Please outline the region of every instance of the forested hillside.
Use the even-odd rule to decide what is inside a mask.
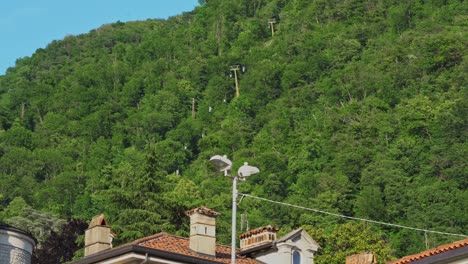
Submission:
[[[161,231],[188,236],[188,220],[183,211],[203,204],[222,213],[218,221],[218,243],[230,244],[231,181],[218,172],[209,160],[212,155],[227,155],[234,163],[234,171],[245,162],[260,168],[260,173],[239,184],[239,192],[329,212],[419,228],[466,235],[468,231],[468,146],[466,141],[468,134],[468,62],[467,58],[468,6],[463,0],[375,1],[353,0],[204,0],[194,11],[167,19],[108,24],[80,36],[69,36],[38,50],[30,57],[22,58],[0,78],[0,221],[30,230],[44,246],[50,233],[56,235],[71,218],[89,221],[95,214],[104,213],[116,234],[116,245]],[[251,228],[274,223],[284,233],[294,228],[305,227],[321,246],[321,253],[316,258],[317,263],[344,263],[345,255],[365,251],[376,251],[380,262],[425,249],[425,234],[416,231],[357,222],[246,198],[238,206],[239,215],[246,214]],[[429,246],[460,240],[460,237],[426,233]],[[230,77],[232,64],[245,66],[246,71],[237,71],[240,95],[236,97],[235,80]]]

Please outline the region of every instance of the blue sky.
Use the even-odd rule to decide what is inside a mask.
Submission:
[[[76,35],[88,32],[102,25],[119,21],[124,22],[128,21],[143,20],[150,18],[167,18],[184,12],[193,10],[198,4],[198,0],[81,0],[77,1],[57,0],[1,0],[0,7],[0,75],[5,74],[6,69],[15,65],[16,59],[31,55],[39,48],[45,48],[51,41],[63,39],[67,35]]]

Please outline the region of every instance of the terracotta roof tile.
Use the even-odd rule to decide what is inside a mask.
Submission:
[[[222,263],[231,263],[231,248],[227,246],[219,245],[216,246],[216,257],[199,254],[190,250],[189,245],[189,238],[179,237],[162,232],[157,234],[140,239],[137,240],[131,243],[132,244],[150,248],[155,249],[161,250],[192,257],[197,258],[205,259]],[[236,263],[243,264],[257,264],[258,262],[253,259],[240,256],[236,256]]]
[[[389,262],[386,264],[405,264],[438,254],[442,253],[459,248],[463,247],[468,246],[468,239],[463,239],[465,240],[457,241],[452,243],[439,246],[435,248],[431,249],[415,254],[407,256],[404,257],[395,261]]]

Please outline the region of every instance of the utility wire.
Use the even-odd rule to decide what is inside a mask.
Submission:
[[[433,233],[438,234],[455,236],[464,237],[468,237],[467,235],[450,233],[430,230],[423,229],[411,227],[395,224],[388,223],[372,220],[360,218],[347,216],[339,214],[324,211],[305,207],[277,201],[272,200],[251,195],[242,193],[240,193],[241,197],[248,197],[264,201],[281,205],[293,207],[314,212],[343,218],[355,220],[367,222],[383,225],[395,227],[407,229],[419,231],[427,233]]]

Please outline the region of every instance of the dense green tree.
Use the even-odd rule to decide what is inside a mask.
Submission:
[[[80,235],[84,234],[85,230],[88,226],[88,224],[82,220],[73,219],[69,221],[58,231],[52,231],[50,235],[40,248],[36,248],[33,253],[32,263],[43,264],[63,263],[69,261],[73,260],[73,253],[81,249],[81,245],[77,244],[77,240]]]
[[[357,223],[349,222],[334,229],[330,232],[322,229],[317,229],[312,226],[306,226],[304,227],[320,245],[321,249],[316,257],[317,263],[343,263],[347,256],[364,252],[372,252],[376,257],[378,263],[385,263],[393,258],[393,253],[389,245],[385,240],[385,237],[372,227],[362,223]]]
[[[218,231],[220,244],[229,242],[231,184],[208,161],[212,155],[226,155],[234,161],[233,173],[246,161],[262,170],[239,185],[239,191],[335,213],[461,234],[468,229],[467,208],[467,94],[466,2],[458,0],[398,2],[394,1],[262,0],[205,0],[192,11],[164,20],[156,19],[104,25],[87,33],[54,41],[29,57],[22,58],[0,78],[0,218],[31,227],[43,243],[51,233],[57,239],[58,229],[49,227],[51,219],[78,219],[87,221],[96,214],[104,213],[118,235],[117,245],[162,230],[186,236],[188,221],[183,211],[204,204],[221,212]],[[387,239],[396,257],[423,249],[424,234],[391,228],[346,224],[340,219],[244,198],[239,211],[247,214],[251,228],[274,223],[285,232],[304,225],[324,248],[317,263],[341,263],[346,255],[361,250],[376,250],[383,261],[389,259]],[[246,65],[246,71],[238,72],[240,96],[236,98],[234,78],[229,78],[231,65]],[[431,235],[428,241],[434,245],[452,241],[452,237]],[[348,235],[354,232],[369,235],[359,243]],[[276,19],[273,36],[267,20]],[[37,223],[25,216],[26,212],[38,217]],[[347,238],[353,243],[346,245],[340,237]]]
[[[44,243],[51,233],[52,232],[58,232],[65,222],[63,219],[58,218],[52,214],[47,212],[42,212],[34,209],[19,196],[11,201],[9,205],[2,212],[2,217],[4,222],[10,225],[18,227],[32,234],[32,235],[40,244]]]

